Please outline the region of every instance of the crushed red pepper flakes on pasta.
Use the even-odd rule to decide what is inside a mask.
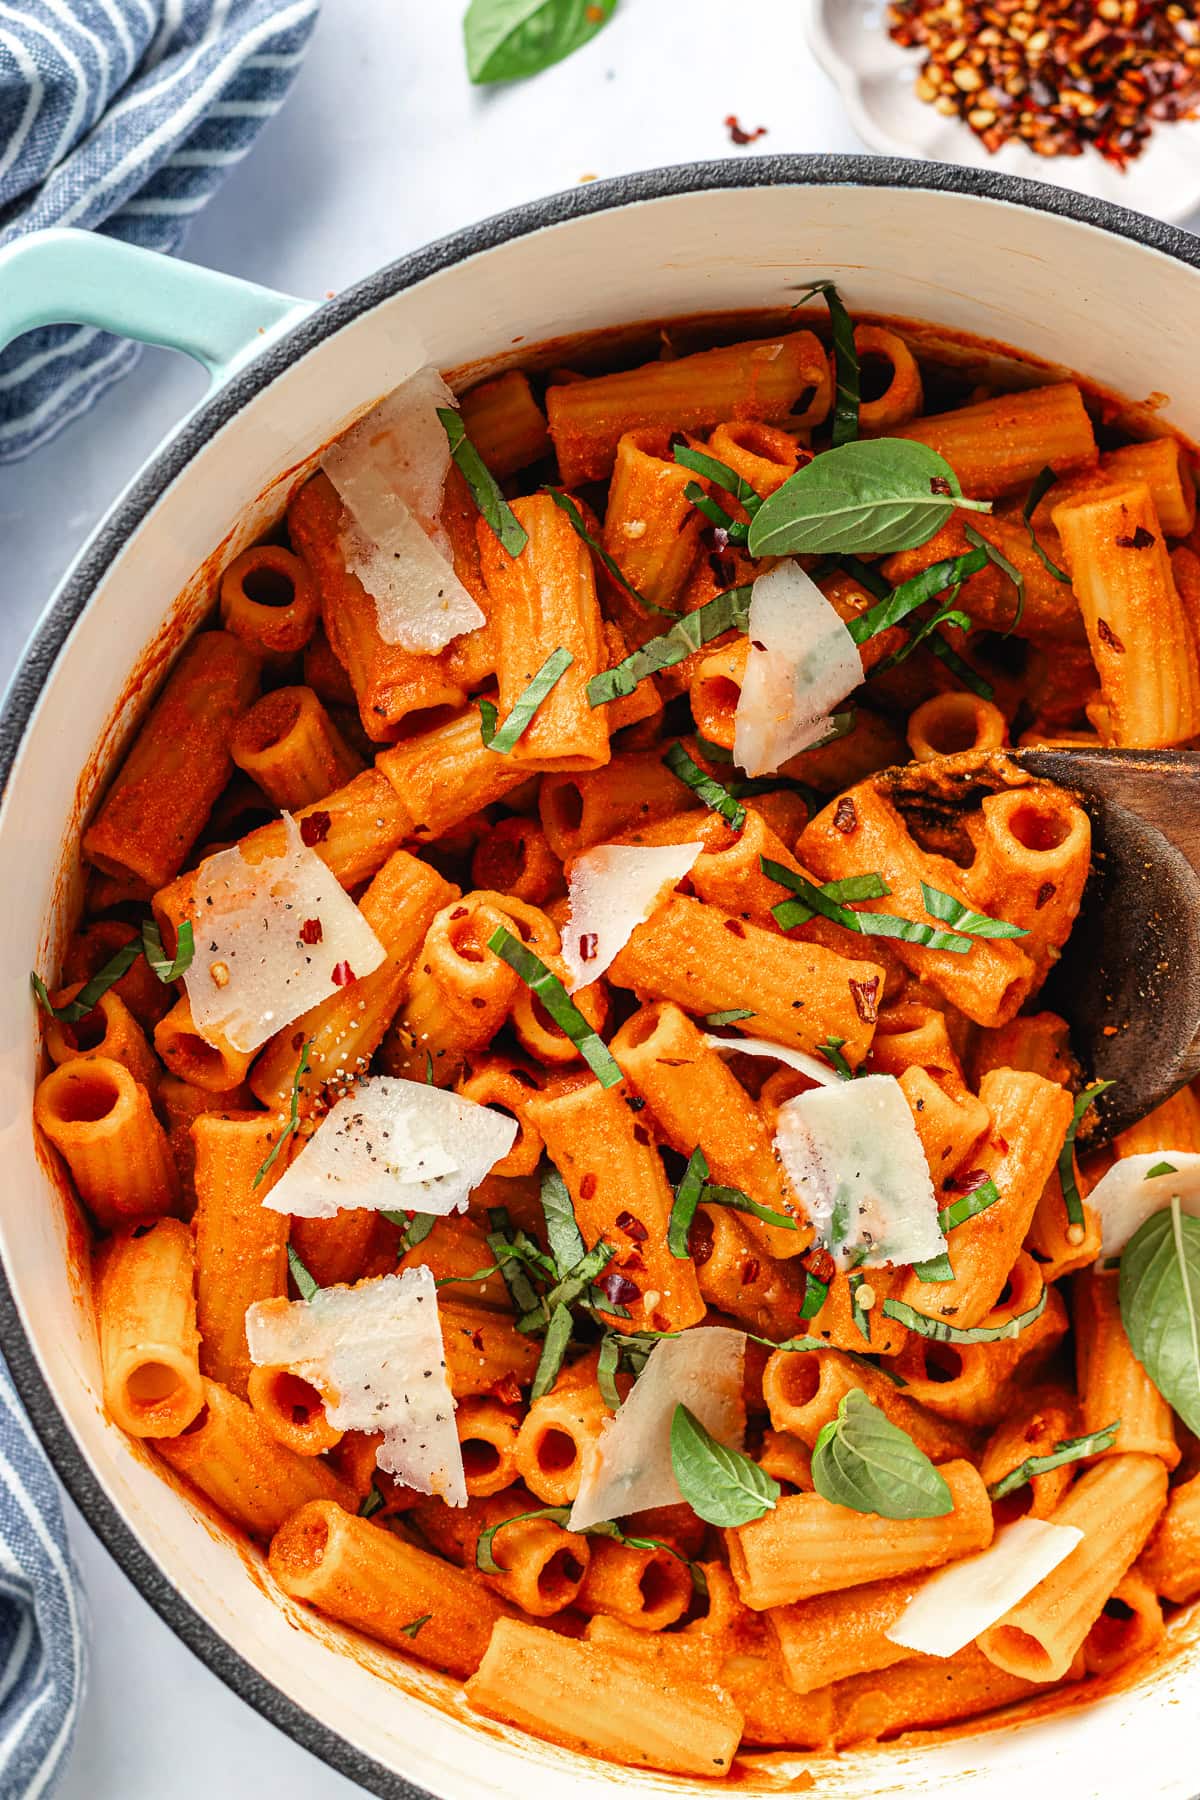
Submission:
[[[886,25],[895,43],[925,52],[915,86],[916,95],[945,116],[959,116],[993,154],[1014,138],[1041,156],[1078,156],[1091,147],[1120,169],[1144,151],[1155,125],[1193,116],[1200,91],[1200,38],[1194,8],[1166,0],[1041,0],[1035,7],[1026,0],[893,0]]]
[[[1157,540],[1154,534],[1147,530],[1144,526],[1138,525],[1132,534],[1118,536],[1115,541],[1119,547],[1141,550],[1153,546]]]
[[[627,1210],[622,1210],[617,1216],[615,1222],[616,1226],[620,1230],[634,1242],[643,1242],[647,1240],[649,1234],[645,1225],[634,1215]]]
[[[726,117],[724,122],[731,140],[735,145],[746,146],[768,134],[768,128],[761,125],[751,130],[742,127],[736,114],[731,114]]]
[[[857,829],[857,811],[853,800],[848,797],[843,796],[836,805],[833,817],[834,828],[844,835],[849,835]]]
[[[848,984],[855,1007],[861,1022],[868,1024],[876,1023],[878,1015],[878,1007],[877,1003],[880,984],[880,977],[874,977],[862,982],[850,979]]]
[[[1103,642],[1117,654],[1125,655],[1125,647],[1123,643],[1105,619],[1102,617],[1097,619],[1097,634]]]
[[[1056,883],[1046,881],[1039,887],[1035,900],[1035,910],[1041,910],[1056,893]]]
[[[333,968],[330,978],[336,987],[344,987],[354,981],[355,977],[349,962],[341,961]]]
[[[331,815],[326,811],[317,811],[302,818],[299,823],[301,840],[306,847],[312,848],[327,838],[332,824]]]

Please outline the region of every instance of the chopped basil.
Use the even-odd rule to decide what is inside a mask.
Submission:
[[[739,1188],[705,1182],[702,1197],[703,1203],[747,1213],[767,1224],[780,1229],[799,1230],[799,1221],[791,1215],[768,1208],[755,1201]]]
[[[1183,1213],[1178,1194],[1166,1209],[1150,1215],[1128,1242],[1120,1258],[1119,1297],[1121,1316],[1131,1350],[1161,1394],[1193,1433],[1200,1432],[1200,1221]]]
[[[975,549],[955,556],[939,560],[895,588],[885,597],[847,624],[847,631],[859,647],[871,638],[900,623],[916,610],[950,589],[957,590],[967,578],[984,567],[988,558],[982,550]]]
[[[539,707],[574,660],[572,654],[562,646],[550,654],[516,701],[504,725],[497,729],[497,708],[487,699],[478,700],[481,717],[481,737],[486,748],[500,754],[510,753],[523,733],[531,723]]]
[[[560,980],[539,958],[504,928],[500,926],[490,937],[488,947],[508,964],[535,994],[552,1020],[576,1047],[604,1088],[610,1088],[619,1084],[623,1078],[620,1068],[607,1046],[590,1025],[576,1006]]]
[[[279,1136],[253,1178],[252,1188],[257,1189],[277,1160],[286,1143],[299,1128],[299,1099],[303,1078],[309,1071],[309,1056],[314,1040],[306,1040],[302,1047],[297,1067],[293,1076],[289,1105],[289,1116]]]
[[[431,1052],[427,1050],[426,1055],[426,1060],[425,1083],[430,1086],[434,1085],[434,1060]]]
[[[717,1527],[733,1528],[759,1518],[776,1506],[781,1494],[780,1486],[747,1456],[720,1443],[684,1404],[678,1404],[673,1413],[670,1438],[673,1471],[682,1495],[698,1517]]]
[[[1017,628],[1023,614],[1025,602],[1025,584],[1023,574],[998,547],[979,532],[968,522],[964,522],[964,533],[968,541],[975,547],[984,551],[989,561],[1006,575],[1013,585],[1016,593],[1016,604],[1013,617],[1008,629],[1008,634]]]
[[[495,479],[467,434],[459,412],[450,408],[437,408],[437,416],[444,429],[453,459],[464,478],[475,506],[505,550],[512,557],[518,557],[528,544],[528,535],[505,499]]]
[[[615,1247],[601,1240],[559,1279],[546,1295],[536,1298],[534,1307],[525,1312],[517,1321],[517,1328],[523,1332],[538,1331],[560,1308],[568,1308],[581,1300],[615,1254]],[[609,1308],[605,1301],[605,1310],[616,1310]]]
[[[1069,585],[1070,578],[1051,558],[1038,539],[1033,523],[1033,514],[1049,489],[1055,484],[1057,477],[1053,469],[1046,465],[1040,472],[1033,482],[1022,510],[1022,516],[1033,548],[1045,568],[1056,580]]]
[[[573,1331],[572,1315],[567,1305],[561,1303],[554,1310],[550,1318],[531,1390],[531,1400],[539,1399],[551,1390],[559,1374]]]
[[[925,1338],[960,1345],[996,1342],[1017,1337],[1043,1315],[1048,1301],[1050,1289],[1044,1288],[1038,1302],[1024,1313],[1015,1316],[1001,1325],[991,1327],[981,1326],[963,1329],[917,1311],[906,1303],[889,1298],[883,1301],[883,1313]]]
[[[886,599],[892,591],[888,582],[878,568],[853,555],[844,555],[833,562],[833,568],[839,568],[866,591],[878,600]]]
[[[927,639],[929,651],[959,678],[965,687],[982,699],[989,701],[993,699],[995,690],[975,669],[962,658],[942,636],[935,632]]]
[[[946,1481],[925,1453],[857,1388],[852,1388],[839,1402],[837,1417],[822,1427],[813,1450],[812,1474],[815,1491],[828,1501],[855,1511],[895,1520],[940,1517],[953,1512],[953,1497]]]
[[[602,672],[590,679],[587,692],[590,706],[595,707],[632,694],[640,682],[653,674],[674,666],[729,630],[745,630],[748,621],[752,584],[743,584],[720,594],[689,613],[680,616],[668,631],[650,640],[611,669]]]
[[[1012,939],[1029,935],[1028,930],[974,911],[948,894],[922,881],[921,885],[924,902],[930,916],[950,925],[963,934],[976,938]]]
[[[781,928],[786,930],[817,913],[851,931],[866,936],[880,936],[962,954],[969,952],[973,943],[967,937],[937,930],[931,926],[888,914],[855,912],[841,902],[829,898],[822,889],[791,869],[765,856],[760,856],[761,870],[767,877],[792,890],[804,903],[797,918],[794,902],[783,902],[772,908],[772,915]]]
[[[869,1278],[858,1271],[849,1276],[848,1284],[853,1322],[865,1341],[869,1343],[871,1339],[871,1321],[870,1312],[862,1307],[858,1298],[859,1290]]]
[[[483,84],[527,78],[562,60],[591,39],[612,17],[618,0],[470,0],[463,27],[468,70],[472,83]]]
[[[146,919],[141,926],[142,947],[147,961],[158,980],[165,985],[175,982],[190,968],[194,955],[194,935],[192,922],[184,919],[178,927],[176,953],[173,959],[166,956],[160,932],[153,919]]]
[[[546,1518],[565,1529],[569,1529],[571,1506],[545,1506],[501,1520],[481,1532],[476,1544],[475,1566],[485,1573],[502,1574],[508,1572],[495,1559],[493,1546],[495,1537],[505,1526],[527,1520]],[[611,1539],[629,1547],[666,1551],[688,1568],[698,1593],[705,1597],[707,1588],[703,1570],[672,1545],[662,1540],[626,1534],[615,1521],[598,1521],[582,1528],[578,1535],[599,1536]]]
[[[748,481],[720,460],[686,446],[676,446],[673,452],[675,462],[703,476],[732,496],[734,500],[742,505],[751,519],[762,505],[762,498]],[[746,544],[750,524],[735,519],[715,502],[696,484],[689,484],[684,494],[710,521],[726,531],[730,543]]]
[[[399,1211],[381,1211],[381,1216],[400,1229],[404,1235],[398,1248],[399,1254],[403,1256],[419,1243],[429,1236],[437,1220],[437,1215],[420,1213],[414,1213],[410,1219],[406,1213]]]
[[[527,1314],[539,1309],[539,1296],[526,1270],[524,1251],[510,1234],[511,1229],[492,1221],[492,1229],[488,1232],[486,1241],[497,1261],[496,1265],[518,1313]]]
[[[433,1617],[432,1611],[414,1619],[408,1623],[399,1627],[401,1634],[414,1640],[420,1631]]]
[[[725,787],[696,764],[682,743],[675,741],[663,756],[664,765],[682,782],[693,791],[702,802],[725,820],[731,831],[740,832],[745,824],[746,809]]]
[[[922,1281],[932,1284],[947,1283],[956,1279],[948,1252],[944,1251],[936,1256],[913,1266],[913,1271]]]
[[[938,1224],[944,1234],[948,1234],[954,1227],[977,1215],[1000,1200],[1001,1196],[993,1180],[989,1177],[938,1213]],[[913,1266],[913,1272],[923,1281],[931,1283],[946,1282],[955,1279],[948,1253],[944,1252],[937,1257]]]
[[[358,1509],[358,1516],[365,1519],[369,1519],[385,1505],[384,1497],[374,1480]]]
[[[109,960],[83,987],[75,999],[59,1007],[52,1005],[46,985],[36,972],[31,973],[31,984],[39,1004],[48,1015],[67,1023],[77,1022],[93,1009],[99,1000],[123,976],[142,953],[142,943],[135,938],[118,950]]]
[[[1083,1436],[1058,1441],[1054,1451],[1041,1455],[1032,1455],[987,1489],[993,1501],[1000,1500],[1028,1483],[1036,1476],[1047,1473],[1091,1455],[1102,1453],[1111,1448],[1121,1424],[1119,1419],[1100,1430]]]
[[[703,1017],[702,1023],[710,1030],[718,1030],[727,1026],[755,1016],[752,1009],[729,1009],[724,1011],[714,1012]]]
[[[667,1238],[670,1254],[680,1260],[689,1256],[688,1234],[701,1198],[703,1187],[710,1170],[703,1151],[698,1145],[693,1151],[676,1190],[669,1221]]]
[[[844,1080],[855,1079],[855,1071],[851,1068],[842,1051],[846,1039],[832,1035],[816,1047],[818,1053],[824,1056],[840,1077]]]
[[[837,447],[858,439],[861,377],[853,323],[832,280],[825,279],[810,284],[802,291],[801,302],[818,294],[823,295],[829,314],[832,328],[836,389],[832,428],[832,447]]]
[[[287,1247],[287,1256],[289,1268],[301,1298],[305,1301],[310,1301],[321,1291],[320,1286],[307,1268],[295,1247],[290,1242]]]
[[[889,896],[891,889],[877,871],[820,884],[820,891],[830,902],[839,903]],[[781,904],[775,911],[787,913],[788,928],[807,923],[814,915],[814,909],[797,900]]]
[[[588,530],[579,507],[564,490],[548,485],[545,489],[556,505],[566,515],[576,534],[598,558],[611,577],[636,604],[645,610],[669,617],[676,617],[674,610],[653,601],[630,583],[615,560]]]
[[[562,1175],[554,1165],[547,1163],[541,1179],[540,1198],[546,1227],[547,1241],[558,1272],[564,1274],[576,1266],[586,1255],[586,1246],[576,1220],[571,1198]]]
[[[601,1341],[597,1364],[597,1385],[606,1407],[615,1413],[621,1405],[621,1398],[616,1383],[616,1377],[620,1356],[619,1340],[612,1332],[606,1332]]]
[[[1075,1099],[1072,1116],[1067,1128],[1057,1165],[1068,1221],[1070,1225],[1086,1226],[1084,1208],[1075,1175],[1074,1164],[1074,1149],[1077,1132],[1086,1111],[1107,1089],[1114,1085],[1113,1080],[1103,1080],[1092,1084],[1080,1092]]]
[[[828,1297],[830,1284],[814,1274],[812,1270],[805,1268],[805,1286],[799,1310],[799,1317],[805,1320],[815,1318],[822,1309]]]
[[[819,455],[796,471],[764,502],[751,524],[749,546],[752,556],[840,553],[880,554],[921,546],[947,522],[956,508],[990,512],[991,502],[964,499],[955,471],[937,452],[913,439],[883,437],[844,443]]]
[[[1148,1170],[1144,1179],[1152,1179],[1171,1174],[1178,1173],[1176,1166],[1166,1161],[1160,1161]]]

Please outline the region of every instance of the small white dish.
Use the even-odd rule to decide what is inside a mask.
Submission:
[[[1177,224],[1200,209],[1200,119],[1167,124],[1155,130],[1144,153],[1123,173],[1091,149],[1077,157],[1043,157],[1015,141],[992,155],[962,119],[942,115],[915,95],[914,86],[922,59],[919,52],[902,48],[888,36],[884,0],[806,0],[809,43],[819,63],[838,87],[855,130],[870,148],[897,156],[913,156],[1003,172],[1064,187]]]

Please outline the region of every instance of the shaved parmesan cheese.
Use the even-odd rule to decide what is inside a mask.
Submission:
[[[294,819],[284,813],[285,853],[251,865],[236,846],[205,859],[195,876],[195,955],[183,979],[198,1033],[212,1041],[222,1039],[243,1054],[256,1050],[273,1034],[353,980],[372,972],[384,961],[386,951],[359,910],[320,857],[304,844]]]
[[[622,1407],[604,1426],[590,1464],[585,1470],[570,1516],[569,1529],[578,1531],[598,1522],[682,1501],[673,1470],[670,1445],[671,1424],[677,1404],[685,1404],[721,1444],[740,1449],[745,1422],[741,1380],[747,1334],[725,1327],[698,1327],[657,1343]]]
[[[931,1176],[904,1092],[892,1075],[873,1075],[809,1090],[788,1101],[779,1109],[775,1147],[805,1206],[819,1242],[830,1251],[839,1269],[925,1261],[941,1254],[946,1248]]]
[[[990,1547],[929,1576],[920,1584],[900,1618],[884,1632],[889,1641],[913,1651],[949,1658],[1005,1616],[1084,1540],[1079,1528],[1024,1518],[999,1529]]]
[[[470,1193],[514,1144],[518,1128],[515,1120],[500,1112],[421,1082],[378,1076],[364,1082],[333,1107],[262,1203],[275,1211],[308,1218],[329,1218],[341,1209],[405,1210],[444,1215],[466,1207]]]
[[[750,646],[735,718],[734,762],[752,777],[775,772],[791,757],[817,743],[830,730],[832,709],[863,682],[860,653],[844,623],[817,586],[794,560],[787,560],[754,582],[747,629]]]
[[[337,1430],[384,1433],[377,1455],[377,1466],[419,1492],[437,1495],[453,1507],[467,1504],[461,1449],[454,1421],[455,1405],[447,1380],[434,1277],[428,1268],[422,1265],[399,1274],[319,1290],[310,1301],[268,1300],[246,1310],[246,1338],[254,1363],[286,1367],[321,1393],[328,1421]]]
[[[770,1058],[781,1062],[822,1085],[837,1085],[842,1079],[826,1062],[796,1048],[780,1045],[769,1040],[754,1037],[740,1038],[726,1038],[718,1035],[706,1034],[705,1043],[719,1051],[735,1052],[747,1055]]]
[[[701,841],[661,847],[601,845],[580,854],[572,862],[569,874],[570,915],[562,935],[562,954],[571,976],[568,986],[570,993],[603,975],[638,926],[646,921],[671,889],[686,875],[705,846]]]
[[[1086,1197],[1086,1205],[1097,1214],[1102,1232],[1101,1257],[1118,1254],[1148,1217],[1169,1205],[1175,1195],[1180,1198],[1182,1212],[1200,1218],[1200,1154],[1166,1149],[1123,1158],[1114,1164]],[[1166,1163],[1173,1171],[1150,1178],[1150,1171]]]
[[[334,445],[321,465],[351,514],[352,526],[342,535],[347,567],[376,602],[377,627],[383,640],[423,654],[438,651],[455,637],[485,624],[484,614],[453,571],[449,543],[437,522],[451,452],[436,407],[454,407],[454,398],[436,370],[423,369],[399,387]]]

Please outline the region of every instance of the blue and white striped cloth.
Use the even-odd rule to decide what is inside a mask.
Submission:
[[[179,248],[191,220],[283,102],[296,74],[315,22],[319,0],[0,0],[0,246],[40,226],[95,228],[144,247],[169,252]],[[17,460],[48,440],[134,365],[140,347],[89,328],[57,327],[28,334],[0,356],[0,462]]]
[[[0,1800],[40,1800],[52,1792],[67,1762],[85,1682],[87,1649],[85,1599],[70,1554],[56,1480],[24,1414],[6,1369],[0,1360]]]

